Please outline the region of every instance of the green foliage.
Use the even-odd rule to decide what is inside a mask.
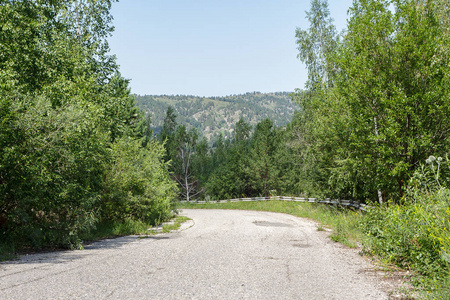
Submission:
[[[150,233],[149,230],[150,224],[147,224],[139,220],[132,218],[128,218],[123,220],[117,221],[107,220],[109,221],[102,221],[96,224],[95,228],[87,232],[83,232],[80,237],[84,242],[93,241],[106,238],[113,238],[118,236],[131,235],[147,235]]]
[[[95,213],[106,155],[105,143],[107,136],[96,131],[94,117],[81,109],[76,105],[67,105],[54,109],[48,99],[40,97],[36,99],[24,99],[22,104],[16,102],[14,106],[17,113],[26,106],[27,110],[18,117],[14,125],[16,131],[21,133],[22,138],[2,147],[1,168],[3,183],[0,187],[3,195],[0,204],[1,211],[8,217],[8,228],[5,234],[12,240],[33,247],[48,246],[75,245],[79,243],[78,234],[82,231],[91,229],[96,220]],[[82,118],[86,122],[79,122]]]
[[[208,175],[208,146],[205,137],[199,142],[199,135],[195,129],[186,130],[186,126],[177,124],[176,119],[176,115],[173,108],[170,105],[167,110],[162,131],[159,136],[159,140],[164,143],[165,153],[164,160],[169,163],[169,170],[172,174],[172,178],[178,183],[180,195],[180,198],[189,201],[198,198],[203,192],[201,185],[201,179],[205,180]]]
[[[442,284],[450,278],[450,258],[448,254],[450,250],[450,191],[439,182],[438,168],[448,169],[448,161],[446,166],[441,166],[441,158],[430,157],[427,161],[430,165],[426,168],[431,172],[417,172],[411,180],[411,186],[403,200],[403,204],[392,204],[388,206],[376,207],[371,208],[361,224],[361,228],[366,235],[365,244],[366,251],[376,255],[390,263],[394,263],[404,268],[411,269],[420,274],[426,276],[424,280],[415,282],[424,286],[421,287],[435,296],[444,293],[448,293],[448,286]],[[429,183],[435,180],[435,184]]]
[[[414,1],[376,1],[363,0],[353,2],[348,27],[336,48],[331,35],[327,35],[330,46],[311,56],[313,60],[306,61],[311,67],[323,65],[326,71],[330,65],[334,71],[326,73],[328,85],[316,86],[307,86],[308,90],[300,91],[293,95],[302,108],[294,121],[299,138],[297,145],[304,172],[310,176],[312,187],[316,186],[327,196],[364,200],[371,202],[398,201],[405,193],[408,181],[421,162],[434,152],[443,153],[449,144],[447,132],[450,127],[448,95],[450,89],[448,83],[449,65],[447,29],[442,24],[441,11],[449,8],[436,1],[427,1],[419,5]],[[302,59],[306,59],[304,53],[315,50],[310,47],[315,40],[310,36],[303,35],[298,41]],[[311,12],[322,18],[327,15],[317,8]],[[317,19],[308,16],[317,32],[321,27],[312,21]]]
[[[429,234],[437,224],[430,223],[432,215],[425,213],[423,206],[419,205],[403,206],[397,205],[393,205],[388,208],[372,208],[363,224],[364,231],[370,240],[367,244],[371,245],[366,250],[380,257],[390,263],[395,263],[404,268],[413,269],[424,275],[429,275],[441,274],[446,271],[446,263],[441,259],[440,250],[440,243],[438,239]]]
[[[171,202],[175,196],[174,186],[169,177],[167,167],[162,161],[163,147],[150,139],[149,122],[138,109],[128,87],[128,81],[120,75],[113,56],[109,55],[106,39],[111,32],[110,0],[85,0],[31,1],[19,0],[15,1],[0,1],[0,18],[2,26],[0,33],[0,142],[0,233],[3,249],[15,249],[53,247],[79,247],[83,237],[95,230],[96,225],[113,220],[117,224],[148,224],[167,219],[171,212]]]
[[[295,114],[292,122],[289,127],[288,143],[293,152],[301,170],[302,177],[297,185],[302,194],[318,196],[329,196],[347,198],[352,198],[356,196],[352,188],[354,178],[350,178],[345,172],[334,172],[336,165],[335,161],[345,160],[345,152],[343,157],[339,155],[338,150],[342,143],[341,138],[345,137],[345,110],[335,98],[331,91],[336,79],[338,69],[334,57],[337,53],[340,42],[328,8],[328,2],[323,0],[312,0],[310,12],[306,12],[311,27],[307,30],[297,29],[296,34],[299,53],[298,58],[304,62],[308,69],[308,80],[305,91],[299,89],[291,95],[292,99],[300,105],[300,110]]]
[[[446,41],[438,37],[442,36],[442,29],[436,15],[432,13],[434,4],[432,0],[419,7],[415,1],[393,2],[393,11],[390,7],[392,1],[360,1],[351,10],[352,17],[349,22],[347,35],[341,48],[338,59],[342,74],[339,78],[337,91],[346,105],[348,113],[348,141],[352,165],[361,165],[377,179],[376,183],[387,197],[395,199],[403,195],[407,181],[419,164],[435,151],[443,151],[449,145],[444,133],[450,127],[448,95],[448,82],[444,74],[448,73],[448,58],[440,56],[437,50],[445,45]]]
[[[253,194],[253,190],[249,185],[247,172],[243,167],[247,161],[247,157],[237,149],[231,148],[227,153],[227,160],[223,162],[220,166],[216,167],[206,184],[207,195],[213,199],[228,199],[236,197],[241,197]]]
[[[212,155],[213,170],[206,183],[207,195],[212,199],[226,199],[238,197],[270,196],[270,190],[288,194],[295,194],[299,192],[296,183],[299,177],[299,171],[293,159],[292,149],[286,146],[287,133],[280,128],[275,128],[272,121],[267,118],[256,125],[254,132],[250,132],[250,125],[242,119],[235,124],[234,139],[223,141],[220,136],[216,143]]]
[[[332,85],[333,75],[335,72],[335,67],[332,62],[328,57],[334,53],[339,43],[339,39],[328,8],[328,2],[323,0],[311,0],[311,10],[306,12],[307,18],[311,25],[308,30],[296,29],[296,34],[299,53],[298,58],[307,65],[308,71],[308,81],[307,85],[313,90],[318,89],[325,88]]]
[[[102,197],[102,219],[108,220],[119,221],[130,219],[137,220],[147,224],[155,224],[168,219],[171,215],[171,201],[175,198],[176,192],[176,188],[173,182],[169,178],[166,165],[161,163],[162,157],[164,153],[164,148],[155,141],[150,142],[146,147],[142,147],[141,142],[128,137],[123,137],[112,145],[112,161],[109,166],[106,176],[105,191]]]
[[[249,175],[249,183],[252,188],[260,193],[263,192],[264,197],[268,197],[270,190],[276,189],[278,176],[280,170],[276,169],[275,155],[274,155],[277,149],[281,144],[277,139],[279,136],[273,126],[271,119],[266,119],[257,124],[250,143],[250,159],[247,168],[247,172]]]

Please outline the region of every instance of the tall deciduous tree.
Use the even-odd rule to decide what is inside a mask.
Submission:
[[[448,48],[448,39],[441,24],[442,20],[436,15],[437,1],[384,1],[363,0],[355,2],[350,11],[351,17],[348,26],[348,32],[339,54],[340,75],[337,90],[349,113],[348,142],[352,164],[364,169],[359,171],[376,175],[376,186],[388,196],[397,199],[403,194],[406,182],[420,163],[433,153],[448,151],[449,144],[448,133],[450,129],[450,88],[448,79],[450,58],[443,54],[442,48]]]
[[[174,179],[178,182],[183,199],[187,201],[191,201],[193,197],[197,196],[203,192],[196,174],[194,174],[194,168],[193,163],[196,153],[196,149],[198,137],[198,134],[195,129],[187,131],[185,126],[177,126],[174,144],[176,148],[174,149],[177,153],[172,162],[172,169],[174,172]]]
[[[332,80],[332,76],[335,71],[335,67],[328,58],[337,48],[339,40],[336,29],[331,18],[327,0],[311,0],[311,10],[306,12],[307,18],[310,23],[310,27],[308,30],[296,29],[296,34],[299,53],[298,58],[307,65],[308,73],[308,87],[312,89],[331,86]]]
[[[311,0],[311,10],[305,13],[310,25],[308,30],[297,29],[296,34],[299,53],[298,58],[304,62],[308,70],[308,81],[304,90],[297,89],[292,95],[293,100],[300,104],[300,109],[295,116],[291,127],[290,146],[297,154],[298,165],[304,175],[305,180],[302,184],[301,192],[305,194],[314,193],[330,194],[330,186],[329,181],[331,168],[336,155],[335,144],[336,140],[332,133],[334,128],[329,122],[333,117],[336,106],[335,96],[330,94],[338,73],[335,57],[340,41],[328,8],[328,0]]]

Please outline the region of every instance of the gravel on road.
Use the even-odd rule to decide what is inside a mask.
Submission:
[[[179,232],[144,237],[130,236],[96,242],[86,246],[84,250],[56,252],[26,255],[15,261],[0,263],[0,299],[322,299],[389,299],[379,281],[366,273],[371,264],[356,253],[330,240],[325,232],[317,231],[317,226],[314,222],[285,214],[253,211],[213,210],[183,210],[182,214],[192,218]]]

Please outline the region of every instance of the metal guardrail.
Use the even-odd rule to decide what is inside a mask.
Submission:
[[[237,198],[225,200],[205,201],[181,201],[181,203],[203,204],[212,203],[222,203],[235,202],[266,201],[286,201],[299,202],[320,203],[339,206],[355,208],[362,211],[366,210],[367,205],[356,201],[344,200],[333,200],[329,198],[322,199],[312,198],[293,197],[281,196],[273,196],[271,197],[263,197],[241,198]]]

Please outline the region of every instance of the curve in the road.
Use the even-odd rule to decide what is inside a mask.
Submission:
[[[180,232],[142,238],[132,236],[98,242],[81,251],[68,251],[29,255],[19,260],[0,264],[0,299],[359,299],[388,299],[378,282],[364,272],[370,265],[353,251],[342,247],[327,238],[326,233],[318,232],[315,222],[284,214],[250,211],[206,210],[184,210],[183,214],[191,217],[195,225]]]

